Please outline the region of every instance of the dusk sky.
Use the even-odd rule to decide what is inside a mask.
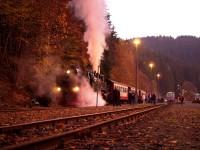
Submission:
[[[180,35],[189,35],[200,36],[200,1],[198,0],[106,0],[108,10],[111,15],[111,20],[113,25],[114,25],[119,37],[124,39],[128,38],[137,37],[152,36],[163,35],[176,37]]]

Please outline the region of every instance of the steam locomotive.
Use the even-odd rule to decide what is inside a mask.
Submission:
[[[64,106],[75,105],[75,103],[77,99],[77,94],[78,94],[80,90],[81,80],[81,76],[83,76],[78,73],[80,73],[78,69],[67,69],[66,72],[64,72],[58,76],[56,78],[56,89],[55,87],[56,98],[60,105]]]

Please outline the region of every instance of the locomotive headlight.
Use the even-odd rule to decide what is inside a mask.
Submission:
[[[72,88],[72,90],[75,94],[76,93],[80,91],[80,88],[77,86],[76,86]]]
[[[59,86],[55,87],[54,86],[53,91],[54,93],[58,93],[61,92],[62,88],[61,90],[61,87],[57,87]]]
[[[56,87],[56,91],[59,92],[61,91],[61,88],[60,87]]]
[[[69,69],[65,72],[68,74],[72,73],[71,72]]]
[[[62,90],[62,88],[58,86],[56,86],[51,90],[55,93],[60,93]]]

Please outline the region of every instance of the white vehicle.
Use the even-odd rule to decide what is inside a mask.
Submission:
[[[200,93],[195,93],[194,96],[194,100],[200,100]]]
[[[175,100],[175,92],[167,92],[166,96],[167,102],[174,102]]]

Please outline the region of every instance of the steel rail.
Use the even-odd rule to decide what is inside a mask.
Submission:
[[[43,111],[48,110],[55,110],[64,109],[73,108],[77,108],[75,107],[34,107],[36,108],[32,107],[34,108],[12,108],[4,109],[0,109],[0,113],[9,112],[21,112],[25,111],[23,112],[34,111],[42,111],[45,110]]]
[[[65,132],[61,134],[54,135],[47,137],[35,140],[28,142],[22,143],[17,145],[9,146],[8,146],[2,149],[5,150],[34,150],[38,149],[43,150],[48,149],[46,150],[53,149],[54,149],[58,147],[58,145],[63,145],[65,141],[70,140],[76,138],[81,138],[89,136],[93,133],[101,131],[105,129],[106,128],[111,128],[116,125],[135,120],[154,110],[156,110],[167,105],[158,105],[160,106],[155,106],[152,108],[138,112],[133,113],[125,116],[120,117],[116,119],[111,119],[107,121],[103,121],[95,124],[93,125],[88,125],[88,126],[77,129],[76,129],[72,131]]]

